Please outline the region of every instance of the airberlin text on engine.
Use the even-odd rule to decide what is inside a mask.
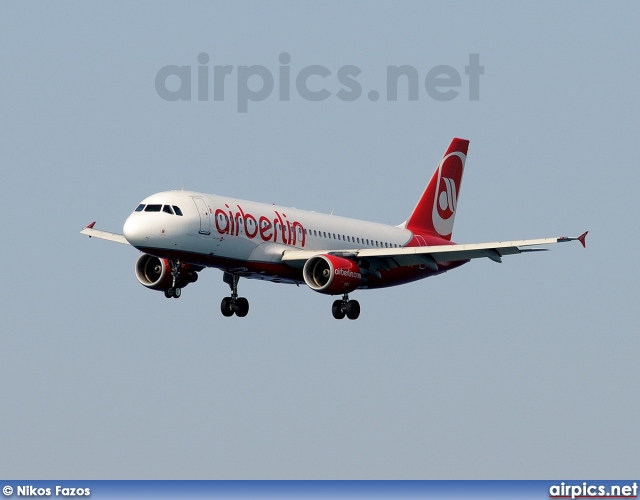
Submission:
[[[64,487],[57,485],[53,491],[52,488],[37,487],[30,485],[21,485],[16,487],[16,496],[34,497],[51,496],[53,492],[57,496],[69,497],[76,496],[90,496],[91,492],[90,488],[84,488]]]
[[[234,209],[225,203],[225,209],[217,208],[214,214],[216,229],[220,235],[239,236],[241,229],[247,238],[252,239],[258,237],[264,241],[304,247],[306,239],[304,226],[298,221],[290,222],[285,214],[274,210],[274,219],[262,215],[257,218],[249,213],[245,213],[240,205],[236,205],[237,209],[234,215]]]
[[[334,272],[337,275],[344,276],[342,277],[354,278],[359,280],[363,279],[361,273],[355,272],[353,271],[340,268],[336,268]]]

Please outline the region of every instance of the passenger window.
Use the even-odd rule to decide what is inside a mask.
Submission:
[[[163,208],[163,212],[165,212],[169,214],[173,215],[173,210],[172,212],[171,206],[167,205],[164,205]]]
[[[140,206],[139,204],[135,210],[136,212],[140,212],[141,211],[145,208],[145,204],[140,204]]]
[[[160,212],[162,207],[162,205],[158,204],[149,204],[151,205],[147,205],[145,209],[145,212]]]
[[[173,208],[175,212],[175,214],[179,216],[183,216],[183,214],[179,207],[175,206],[173,206]]]

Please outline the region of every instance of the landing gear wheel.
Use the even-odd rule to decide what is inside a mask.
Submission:
[[[354,300],[351,300],[347,302],[346,307],[346,315],[350,320],[354,320],[358,318],[360,314],[360,306],[358,301]]]
[[[238,275],[227,272],[223,273],[223,281],[228,284],[231,290],[231,296],[223,298],[221,305],[221,311],[224,316],[228,317],[235,314],[239,317],[245,317],[249,311],[249,303],[247,299],[243,297],[238,297],[238,292],[237,287],[239,279]]]
[[[235,314],[239,317],[244,317],[248,314],[249,310],[249,303],[247,299],[243,297],[240,297],[236,299],[235,306]]]
[[[164,291],[164,294],[166,298],[172,298],[174,295],[174,289],[171,287],[170,287]]]
[[[221,306],[221,312],[225,317],[229,317],[233,315],[234,313],[233,307],[233,303],[231,297],[226,297],[222,299]]]
[[[173,297],[177,299],[178,298],[181,296],[181,288],[178,287],[173,289]]]
[[[332,309],[332,313],[334,318],[339,320],[344,318],[345,316],[345,312],[343,309],[343,301],[341,300],[337,300],[333,302]]]
[[[348,294],[346,293],[342,296],[342,300],[335,300],[332,305],[332,314],[335,319],[343,319],[346,315],[350,320],[354,320],[358,318],[360,314],[360,306],[358,301],[354,300],[349,300]]]

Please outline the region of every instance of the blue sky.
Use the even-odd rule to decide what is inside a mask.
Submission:
[[[0,470],[6,478],[392,479],[629,477],[637,472],[639,453],[637,258],[638,171],[635,151],[639,126],[637,4],[630,2],[452,2],[269,2],[4,3],[0,4],[0,140],[4,283],[0,293],[0,397],[6,404],[0,415]],[[358,322],[334,321],[329,311],[332,299],[303,288],[242,280],[240,291],[252,304],[245,320],[222,318],[218,302],[228,292],[219,271],[207,270],[173,302],[137,284],[133,272],[137,250],[80,236],[77,231],[94,219],[102,229],[117,231],[140,200],[157,191],[185,188],[394,224],[405,221],[453,136],[471,140],[453,237],[459,243],[574,235],[590,229],[586,252],[577,244],[555,246],[551,252],[508,257],[502,264],[477,261],[443,276],[397,288],[357,293],[363,312]],[[312,64],[329,68],[329,99],[311,103],[293,92],[290,101],[280,101],[277,91],[238,114],[236,87],[239,66],[261,65],[278,75],[281,53],[289,53],[291,76]],[[195,76],[200,52],[209,54],[209,66],[234,65],[225,101],[165,101],[155,90],[156,75],[166,65],[191,66]],[[421,77],[419,100],[410,102],[402,88],[397,102],[368,100],[370,89],[384,93],[387,66],[412,65]],[[462,77],[459,96],[447,102],[429,98],[423,83],[430,69],[440,64],[456,69]],[[337,99],[337,70],[346,65],[358,66],[363,95],[352,103]],[[483,66],[478,100],[470,100],[464,68],[475,53]]]

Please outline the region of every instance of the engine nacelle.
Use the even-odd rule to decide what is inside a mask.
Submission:
[[[147,254],[143,254],[138,259],[135,266],[135,275],[139,282],[146,287],[155,290],[163,291],[168,289],[172,284],[172,278],[171,269],[168,260],[152,256]],[[179,274],[176,283],[176,287],[183,288],[190,283],[195,282],[198,278],[198,274],[190,268],[189,264],[181,264]]]
[[[325,294],[334,295],[348,293],[356,289],[360,285],[362,278],[361,270],[355,262],[338,256],[324,254],[312,257],[305,264],[303,270],[303,276],[306,283],[312,290]]]

